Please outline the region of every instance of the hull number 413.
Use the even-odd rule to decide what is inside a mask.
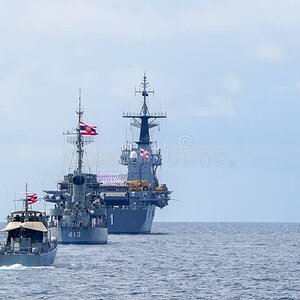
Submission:
[[[69,232],[68,237],[79,238],[81,237],[81,232],[71,232],[73,231]]]

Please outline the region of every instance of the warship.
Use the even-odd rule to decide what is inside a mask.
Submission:
[[[7,218],[7,224],[1,231],[8,233],[6,241],[1,243],[0,248],[0,266],[7,266],[16,264],[20,264],[24,266],[48,266],[53,264],[56,256],[57,248],[57,240],[48,229],[46,213],[29,209],[29,205],[34,203],[38,200],[36,194],[27,193],[27,184],[26,187],[26,194],[23,200],[25,208],[24,210],[16,211],[12,212]]]
[[[54,203],[54,208],[50,208],[50,216],[49,227],[51,234],[57,238],[59,244],[106,244],[108,236],[106,207],[99,195],[99,185],[96,174],[84,173],[83,168],[83,164],[84,146],[92,142],[95,135],[97,135],[96,126],[92,126],[88,125],[82,121],[83,111],[81,107],[81,92],[79,92],[79,108],[76,112],[78,116],[78,123],[75,132],[69,132],[65,133],[68,137],[68,142],[76,145],[77,155],[76,167],[73,173],[65,175],[63,180],[58,184],[58,190],[44,190],[45,194],[45,201]]]
[[[146,233],[150,233],[155,213],[156,206],[162,208],[168,205],[171,193],[165,184],[159,184],[157,176],[157,168],[162,165],[161,149],[155,151],[150,138],[150,129],[159,126],[157,119],[166,118],[166,114],[160,113],[150,113],[148,108],[147,97],[155,91],[149,89],[149,85],[145,73],[141,85],[141,89],[135,91],[136,94],[141,94],[143,101],[142,107],[139,113],[123,113],[123,117],[131,119],[131,125],[139,129],[139,140],[124,147],[123,147],[120,159],[120,163],[127,167],[127,174],[125,178],[117,174],[99,174],[98,179],[100,183],[100,196],[106,204],[108,219],[108,233],[127,233],[131,234]]]

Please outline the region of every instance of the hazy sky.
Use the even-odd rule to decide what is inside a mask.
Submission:
[[[156,221],[300,221],[300,146],[299,139],[300,89],[300,38],[300,0],[258,0],[136,1],[132,0],[106,1],[77,0],[63,1],[1,1],[0,3],[0,111],[1,121],[0,160],[2,171],[0,190],[1,204],[0,217],[1,221],[14,206],[12,199],[20,197],[27,181],[32,191],[42,196],[42,189],[54,188],[64,173],[68,171],[72,148],[65,143],[62,132],[74,128],[76,121],[75,109],[77,105],[78,88],[82,87],[82,96],[86,122],[99,126],[99,134],[94,144],[87,147],[90,166],[93,172],[126,172],[118,163],[120,148],[131,134],[122,118],[123,111],[138,111],[141,105],[140,98],[133,96],[145,70],[155,94],[149,101],[151,111],[163,110],[168,112],[168,118],[162,122],[161,131],[153,137],[163,149],[163,167],[159,174],[173,192],[174,199],[167,208],[157,211]]]

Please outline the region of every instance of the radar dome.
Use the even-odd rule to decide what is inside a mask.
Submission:
[[[136,152],[135,151],[131,151],[130,155],[130,159],[137,159],[137,157],[138,157]]]

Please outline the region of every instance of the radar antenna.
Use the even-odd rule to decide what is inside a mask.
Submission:
[[[136,127],[140,128],[140,135],[139,140],[136,144],[146,146],[151,144],[150,137],[149,129],[155,127],[159,125],[155,120],[159,118],[166,118],[166,114],[162,113],[150,113],[147,103],[147,98],[150,94],[155,92],[149,89],[149,85],[146,74],[144,72],[143,80],[141,84],[141,89],[135,91],[135,94],[141,94],[143,98],[143,104],[140,113],[124,113],[123,116],[125,118],[132,118],[133,120],[132,125]]]

